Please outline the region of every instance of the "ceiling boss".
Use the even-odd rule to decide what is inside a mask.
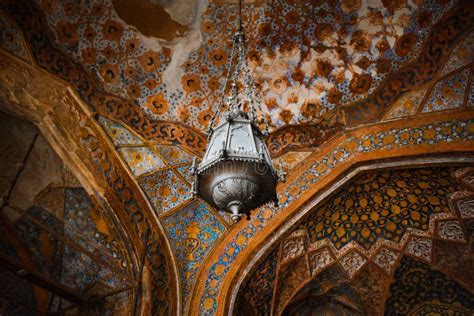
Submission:
[[[240,0],[238,12],[238,29],[234,36],[227,75],[223,91],[223,95],[214,114],[209,123],[208,132],[208,142],[204,157],[198,166],[196,159],[193,164],[193,171],[195,178],[193,185],[193,193],[197,195],[216,208],[230,213],[234,222],[238,222],[245,213],[249,219],[250,211],[272,200],[277,204],[276,187],[278,181],[284,181],[284,173],[275,171],[264,139],[268,134],[268,122],[263,112],[259,95],[246,58],[247,48],[242,26],[242,1]],[[225,92],[230,79],[230,94],[225,102]],[[219,125],[215,127],[216,120],[222,109],[226,109],[219,118]],[[234,58],[236,54],[237,61],[234,66]],[[258,126],[264,126],[262,132]]]

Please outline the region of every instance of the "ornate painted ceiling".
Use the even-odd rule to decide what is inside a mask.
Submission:
[[[32,124],[0,112],[0,134],[3,139],[0,158],[2,175],[0,187],[2,195],[2,199],[0,251],[2,288],[0,296],[8,302],[1,312],[7,315],[41,315],[47,312],[54,313],[69,309],[90,300],[95,301],[102,297],[106,298],[103,303],[110,311],[129,310],[133,299],[131,292],[126,290],[134,283],[138,273],[137,264],[133,262],[131,246],[126,243],[123,227],[118,224],[111,210],[101,205],[97,198],[88,194],[68,168],[64,164],[40,133]],[[17,276],[32,274],[32,279],[46,283],[48,287],[33,285]],[[24,272],[15,274],[8,271],[5,267],[21,267]],[[20,297],[14,304],[15,299],[12,295]],[[20,298],[27,296],[26,302]]]
[[[345,185],[318,208],[311,211],[308,217],[286,235],[248,275],[237,297],[233,314],[242,315],[384,315],[418,315],[428,313],[437,313],[441,315],[471,313],[474,307],[473,280],[470,271],[473,263],[472,248],[472,208],[466,206],[465,189],[472,190],[471,180],[473,169],[423,168],[384,171],[363,173]]]
[[[231,39],[236,26],[236,0],[54,1],[0,0],[0,108],[33,122],[81,184],[88,196],[99,197],[99,206],[107,205],[119,222],[136,269],[144,260],[144,278],[149,280],[140,303],[145,314],[226,314],[236,306],[252,314],[259,314],[258,294],[268,311],[294,313],[304,307],[308,296],[331,304],[313,306],[318,310],[367,313],[367,293],[360,293],[373,282],[381,282],[380,306],[374,306],[374,315],[391,312],[405,298],[392,280],[417,267],[431,276],[439,266],[438,259],[428,260],[408,251],[409,244],[427,240],[435,249],[441,237],[438,226],[461,227],[464,239],[458,245],[470,243],[469,215],[448,219],[439,215],[457,211],[447,196],[463,190],[450,169],[473,163],[474,139],[474,85],[473,81],[474,35],[474,7],[469,0],[344,0],[338,1],[244,0],[243,17],[249,48],[248,60],[263,100],[263,114],[272,122],[267,143],[275,163],[288,171],[288,181],[277,189],[281,207],[265,206],[255,211],[251,219],[232,225],[227,214],[212,208],[191,194],[190,162],[202,155],[206,144],[205,127],[220,101],[231,52]],[[386,171],[359,176],[338,197],[328,201],[327,196],[352,177],[370,168],[388,170],[404,167],[405,171]],[[379,256],[395,257],[389,269],[377,262]],[[298,260],[282,252],[285,247],[296,249]],[[472,291],[472,283],[460,283],[462,290]],[[473,309],[469,302],[461,301],[459,308]],[[421,165],[434,167],[415,171],[408,168]],[[460,279],[443,270],[442,278]],[[428,308],[439,309],[450,305],[444,302]],[[321,288],[324,277],[331,279],[327,288]],[[399,294],[385,303],[388,293]],[[311,265],[325,262],[319,271]],[[255,275],[254,286],[247,279]],[[292,293],[279,293],[286,287]]]

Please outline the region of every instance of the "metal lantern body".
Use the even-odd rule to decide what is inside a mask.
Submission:
[[[195,192],[208,203],[217,209],[226,211],[232,214],[232,219],[236,222],[241,219],[242,214],[248,214],[253,209],[273,199],[276,201],[275,193],[278,176],[273,166],[261,132],[249,117],[239,109],[235,108],[224,113],[225,121],[213,130],[203,159],[196,170]]]
[[[229,68],[225,82],[222,99],[210,121],[208,143],[205,154],[198,167],[195,159],[193,166],[195,180],[193,184],[193,193],[198,195],[213,207],[230,213],[234,222],[238,222],[244,213],[249,217],[250,211],[272,200],[277,204],[276,189],[277,182],[284,179],[283,174],[278,174],[273,167],[262,133],[256,124],[259,122],[264,124],[266,135],[268,131],[268,123],[264,114],[255,84],[246,60],[245,38],[242,31],[241,8],[241,1],[239,1],[239,28],[235,35],[229,62]],[[214,128],[214,122],[224,104],[224,96],[229,78],[232,83],[227,103],[227,109],[221,118],[221,124]],[[243,112],[244,104],[239,91],[239,79],[242,75],[243,97],[247,103],[249,114]],[[232,63],[237,52],[237,63],[233,69]],[[258,120],[257,108],[262,119]]]

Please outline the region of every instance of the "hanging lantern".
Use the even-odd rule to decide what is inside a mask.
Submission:
[[[268,133],[268,123],[263,112],[256,88],[246,60],[245,39],[242,29],[241,16],[241,5],[239,1],[239,31],[235,34],[224,91],[225,92],[231,72],[231,91],[226,103],[223,98],[210,122],[207,148],[204,156],[199,165],[194,160],[193,169],[195,179],[193,186],[193,193],[198,195],[213,207],[230,213],[234,222],[238,222],[244,213],[249,217],[250,211],[272,200],[277,204],[276,189],[277,182],[284,179],[283,173],[278,173],[274,168],[264,139]],[[226,109],[221,118],[221,123],[214,129],[214,122],[225,104]],[[238,83],[241,75],[243,79],[243,94],[242,99]],[[237,50],[237,63],[232,72],[232,63]],[[263,133],[259,128],[259,123],[265,126]],[[244,102],[248,108],[248,113],[244,112]],[[260,120],[257,114],[257,107],[260,113]]]

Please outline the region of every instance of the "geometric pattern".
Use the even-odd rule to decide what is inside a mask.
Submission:
[[[448,60],[444,66],[442,71],[440,73],[441,76],[455,70],[473,61],[472,53],[474,50],[474,32],[471,32],[468,36],[464,38],[464,40],[455,47]]]
[[[295,227],[279,243],[280,252],[276,259],[277,279],[276,284],[265,283],[267,287],[272,286],[273,291],[267,288],[266,293],[274,292],[275,310],[269,311],[269,303],[251,304],[254,311],[258,310],[279,313],[288,301],[297,302],[300,294],[304,296],[301,286],[318,282],[322,288],[319,293],[331,292],[342,277],[331,276],[333,284],[324,278],[338,266],[345,272],[347,280],[351,284],[347,290],[354,289],[364,301],[366,312],[380,314],[383,308],[388,288],[397,267],[407,261],[416,262],[411,258],[435,265],[450,275],[468,282],[471,278],[466,276],[470,271],[468,267],[472,264],[472,255],[465,251],[470,247],[466,243],[470,235],[464,235],[466,227],[450,207],[458,198],[470,195],[460,183],[468,181],[469,173],[444,167],[434,167],[397,170],[368,171],[357,176],[345,185],[320,207],[310,212],[303,222]],[[361,230],[364,226],[363,211],[359,210],[342,219],[343,212],[335,206],[342,205],[347,209],[357,209],[362,198],[369,199],[366,194],[370,194],[376,188],[376,194],[389,196],[390,200],[378,212],[382,218],[382,211],[399,205],[402,200],[400,212],[394,212],[399,216],[405,212],[428,212],[426,216],[407,216],[417,218],[420,223],[407,228],[405,233],[398,236],[381,231],[379,239],[367,250],[363,245],[364,238],[353,240],[339,249],[336,244],[339,240],[328,233],[326,239],[315,241],[311,239],[311,230],[307,230],[309,221],[322,222],[313,218],[321,208],[326,209],[333,215],[332,221],[346,223],[345,228],[350,229],[350,225],[358,225]],[[265,275],[252,272],[244,281],[236,300],[243,294],[250,303],[248,283],[262,283]],[[435,305],[431,302],[419,311],[465,311],[461,306],[455,307],[451,304]],[[268,266],[275,261],[275,251],[258,260],[263,260],[259,267]],[[400,218],[396,227],[408,224],[409,218]],[[466,224],[468,231],[474,227],[474,222]],[[447,256],[454,247],[460,248],[449,257]],[[349,195],[356,203],[347,203]],[[358,214],[357,222],[350,216]],[[436,241],[438,249],[433,252]],[[397,192],[396,186],[404,189]],[[460,261],[453,266],[453,261]]]
[[[140,176],[146,173],[150,173],[159,169],[167,167],[162,161],[149,147],[122,147],[117,149],[130,168],[135,176]]]
[[[163,170],[143,177],[138,180],[140,185],[149,199],[157,214],[158,215],[164,213],[190,199],[192,196],[190,188],[171,170]]]
[[[142,144],[142,141],[135,135],[126,128],[120,124],[112,121],[102,116],[98,116],[98,121],[104,129],[107,134],[116,146],[125,145],[135,145]]]
[[[442,80],[437,83],[422,110],[423,113],[437,111],[462,107],[469,75],[469,69],[465,69],[454,74]]]
[[[156,148],[160,154],[165,160],[165,161],[169,162],[169,165],[174,167],[175,166],[184,164],[188,164],[193,162],[193,156],[189,154],[183,150],[178,147],[174,146],[156,146]]]
[[[208,313],[214,313],[217,305],[217,296],[221,288],[223,278],[227,277],[227,273],[217,275],[214,271],[217,266],[224,265],[227,269],[240,252],[242,248],[247,246],[251,240],[275,218],[277,212],[282,212],[292,203],[306,193],[314,183],[326,178],[330,171],[344,163],[349,162],[351,157],[357,154],[370,154],[378,151],[393,150],[409,150],[423,144],[432,146],[438,144],[452,144],[459,140],[474,140],[471,131],[474,123],[470,119],[426,123],[419,123],[409,128],[392,127],[384,131],[374,129],[361,138],[357,133],[351,134],[338,145],[333,146],[330,153],[319,156],[311,162],[307,170],[285,185],[287,189],[282,191],[279,195],[280,208],[265,207],[256,212],[253,219],[248,222],[243,222],[240,228],[228,238],[225,245],[221,245],[223,252],[208,262],[209,270],[206,270],[207,280],[204,285],[199,287],[200,295],[200,308]],[[358,243],[347,243],[347,247],[353,247],[368,257],[372,257],[372,253],[379,247],[371,247],[368,251]],[[331,240],[322,239],[315,243],[310,240],[310,249],[316,249],[324,245],[333,246]],[[381,238],[373,245],[386,243],[392,247],[397,243]],[[426,225],[428,231],[418,230],[424,234],[430,234],[430,222],[416,224],[420,226]],[[440,213],[439,217],[454,216],[453,212],[448,209],[448,213],[444,212]],[[447,181],[451,182],[450,174],[443,176],[441,182]],[[299,231],[306,226],[302,225],[296,229]],[[430,207],[423,205],[425,210],[430,210]],[[345,246],[340,251],[344,252],[347,250]],[[433,203],[437,203],[436,199],[432,199]],[[448,185],[447,191],[452,192]],[[444,196],[442,204],[446,202]],[[438,217],[432,215],[433,220]],[[404,245],[406,240],[399,244]],[[334,247],[333,252],[338,250]],[[440,173],[435,170],[435,174]],[[312,214],[308,214],[310,219]],[[416,213],[413,218],[417,218]],[[341,256],[338,252],[337,257]]]
[[[384,121],[387,120],[399,118],[408,116],[415,115],[428,89],[427,87],[422,89],[416,90],[403,95],[392,107],[389,111],[384,118]]]
[[[191,293],[195,278],[200,266],[213,246],[226,229],[213,212],[203,203],[196,199],[179,210],[171,214],[163,219],[163,225],[167,232],[174,250],[179,266],[179,270],[181,274],[181,279],[182,295],[185,305]]]
[[[329,238],[336,249],[340,249],[351,241],[355,241],[365,249],[369,250],[379,238],[390,240],[397,242],[402,238],[407,229],[417,229],[425,231],[428,229],[429,219],[432,214],[449,212],[447,197],[459,187],[455,180],[451,177],[449,169],[437,168],[435,169],[410,169],[403,172],[395,171],[384,171],[366,174],[349,184],[336,198],[332,199],[311,214],[308,219],[303,225],[307,229],[311,242]]]

